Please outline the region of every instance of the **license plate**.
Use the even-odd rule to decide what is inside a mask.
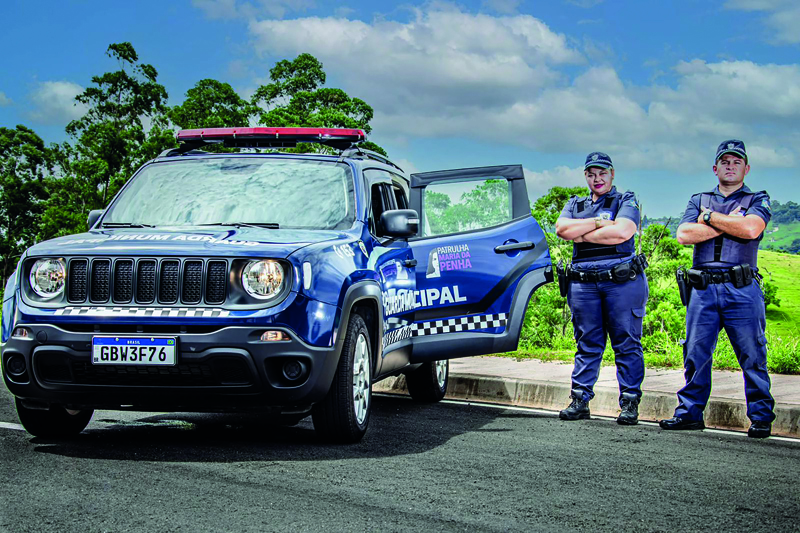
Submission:
[[[92,342],[92,363],[98,365],[151,365],[172,366],[176,365],[176,346],[177,342],[175,337],[132,337],[110,336],[94,336]]]

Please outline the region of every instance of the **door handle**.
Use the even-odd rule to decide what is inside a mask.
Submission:
[[[417,260],[415,259],[407,259],[402,262],[402,263],[404,267],[409,267],[407,268],[413,267],[417,265]]]
[[[524,241],[522,242],[505,244],[495,247],[494,250],[497,253],[502,253],[513,250],[525,250],[530,249],[535,247],[535,244],[530,241]]]

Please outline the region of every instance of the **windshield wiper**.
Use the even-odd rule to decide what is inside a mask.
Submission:
[[[153,228],[157,226],[146,224],[136,223],[118,222],[120,223],[114,222],[110,222],[108,223],[104,223],[100,226],[103,228]]]
[[[219,222],[217,223],[210,223],[198,224],[198,226],[223,226],[244,227],[262,228],[271,229],[279,229],[279,223],[259,223],[237,222]]]

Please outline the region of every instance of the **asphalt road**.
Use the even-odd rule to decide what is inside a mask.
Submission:
[[[404,398],[376,396],[370,429],[362,444],[333,447],[317,443],[309,419],[292,428],[277,427],[251,417],[98,412],[89,428],[74,441],[55,442],[34,438],[13,426],[17,421],[7,389],[0,388],[0,448],[0,532],[176,531],[680,531],[800,531],[800,442],[783,440],[758,441],[723,432],[666,433],[651,425],[620,427],[610,420],[562,422],[553,414],[461,404],[416,405]]]

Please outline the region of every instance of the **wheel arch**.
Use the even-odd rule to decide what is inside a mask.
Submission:
[[[341,354],[341,348],[348,325],[353,314],[358,314],[365,322],[370,335],[370,345],[372,353],[372,370],[373,378],[378,372],[377,364],[380,360],[380,351],[382,346],[383,330],[382,309],[383,309],[381,288],[376,281],[368,280],[351,285],[346,291],[341,312],[341,316],[336,329],[336,339],[337,353]]]

